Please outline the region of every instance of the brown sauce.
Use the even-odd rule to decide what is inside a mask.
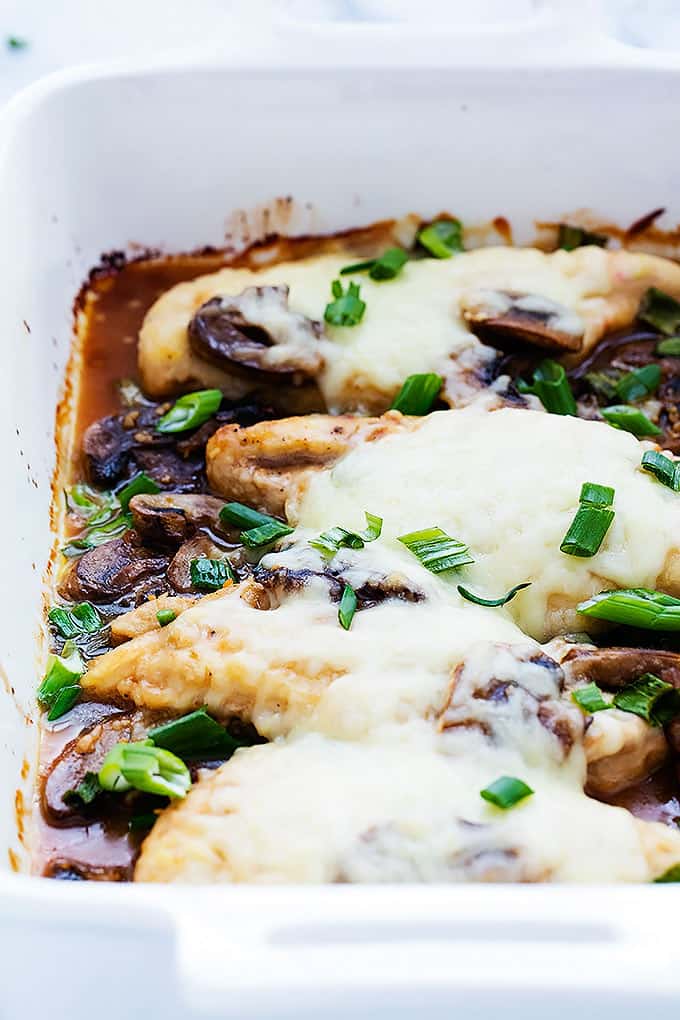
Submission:
[[[137,382],[136,339],[145,314],[159,296],[174,285],[217,270],[228,264],[255,265],[283,259],[306,257],[314,253],[348,247],[346,236],[322,239],[306,237],[297,241],[269,239],[236,258],[219,251],[165,258],[151,257],[128,263],[113,260],[93,272],[75,303],[81,319],[78,331],[84,377],[75,411],[75,454],[67,483],[74,483],[84,478],[80,451],[84,432],[93,421],[121,412],[118,384],[122,378]],[[121,797],[117,803],[111,803],[105,817],[73,815],[61,821],[50,818],[45,810],[39,813],[36,870],[53,878],[130,880],[144,832],[129,831],[134,806]],[[610,801],[642,817],[673,824],[680,815],[680,796],[675,768],[670,766]],[[99,711],[103,717],[115,707],[83,701],[65,722],[42,725],[40,790],[44,799],[47,774],[70,742],[85,732]],[[370,253],[377,244],[393,240],[394,222],[388,221],[352,234],[352,248],[359,254]],[[608,366],[614,347],[603,345],[592,357],[596,369]],[[511,228],[505,219],[497,217],[492,226],[505,242],[511,243]],[[649,352],[646,345],[630,347],[630,354],[645,364]]]

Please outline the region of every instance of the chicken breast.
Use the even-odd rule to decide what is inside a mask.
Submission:
[[[424,723],[413,723],[377,733],[364,742],[337,741],[318,734],[307,734],[287,741],[238,751],[230,762],[201,779],[184,802],[165,811],[144,843],[135,874],[136,881],[171,882],[318,882],[650,881],[680,859],[680,834],[660,824],[640,822],[625,810],[602,804],[584,796],[582,752],[578,747],[559,765],[535,757],[509,745],[495,746],[478,731],[450,731],[438,736]],[[521,776],[534,793],[510,811],[501,811],[481,799],[479,790],[501,775]]]
[[[632,322],[644,290],[653,285],[674,295],[680,294],[680,266],[657,256],[589,247],[546,254],[538,250],[503,247],[468,251],[449,259],[410,260],[395,281],[374,281],[366,274],[340,278],[340,270],[354,259],[349,255],[329,254],[254,270],[229,268],[171,288],[150,308],[140,332],[138,358],[145,390],[159,398],[202,386],[219,387],[231,399],[276,381],[279,395],[285,390],[289,408],[311,382],[320,389],[318,409],[379,414],[388,407],[404,380],[413,373],[438,372],[445,380],[442,396],[453,406],[466,405],[486,384],[496,351],[480,342],[470,328],[481,324],[542,346],[582,356],[604,333]],[[357,282],[366,308],[361,321],[349,327],[324,323],[325,306],[333,300],[330,283],[339,278]]]
[[[675,553],[674,535],[680,534],[680,503],[675,494],[638,468],[642,448],[633,437],[603,424],[525,411],[502,410],[490,414],[472,408],[429,415],[412,431],[395,431],[374,442],[362,442],[332,467],[315,473],[299,493],[295,474],[287,509],[297,531],[263,559],[257,581],[205,598],[164,629],[143,635],[93,661],[82,685],[103,697],[129,697],[138,705],[184,711],[204,703],[223,718],[235,713],[252,720],[265,736],[283,733],[311,714],[331,734],[362,732],[378,718],[403,717],[439,706],[451,673],[477,639],[529,645],[558,631],[586,629],[592,622],[575,611],[580,601],[605,588],[664,585],[665,590],[680,592],[680,576],[667,568]],[[559,545],[576,511],[582,482],[595,480],[615,488],[615,519],[597,555],[587,559],[562,554]],[[474,562],[460,572],[430,573],[397,537],[434,524],[468,544]],[[383,518],[382,536],[361,549],[343,549],[331,560],[309,544],[309,539],[336,525],[361,531],[364,509]],[[497,596],[525,579],[532,583],[503,609],[472,606],[458,591],[459,582],[484,596]],[[348,633],[337,625],[337,602],[346,583],[359,593],[359,609]],[[281,507],[263,496],[259,505],[270,511]],[[272,580],[283,576],[293,580],[280,591]]]

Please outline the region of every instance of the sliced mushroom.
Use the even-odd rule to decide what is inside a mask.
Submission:
[[[154,544],[176,546],[182,542],[199,527],[208,526],[220,530],[219,512],[224,505],[224,500],[205,494],[158,493],[138,495],[130,500],[129,508],[132,515],[134,526],[145,541]]]
[[[524,294],[503,290],[477,289],[462,296],[460,306],[463,317],[475,333],[479,329],[481,338],[495,345],[496,338],[505,338],[526,343],[552,351],[577,352],[581,347],[586,325],[574,311],[548,297],[534,294]]]
[[[169,582],[177,592],[191,592],[195,590],[191,577],[191,564],[193,560],[204,558],[227,561],[228,558],[224,549],[216,545],[206,533],[199,533],[182,544],[170,563],[167,574]]]
[[[126,613],[120,615],[111,622],[110,629],[111,643],[117,645],[124,641],[132,639],[160,627],[157,614],[162,611],[173,611],[177,617],[185,610],[195,603],[195,599],[178,596],[163,595],[156,598],[152,598]]]
[[[584,727],[583,716],[577,708],[561,697],[564,678],[560,665],[536,648],[523,649],[497,644],[485,644],[472,650],[463,664],[457,668],[452,678],[444,705],[438,716],[438,729],[442,732],[460,727],[479,729],[492,740],[501,739],[517,745],[520,750],[528,731],[546,730],[553,736],[552,753],[555,760],[563,761],[582,736]],[[519,719],[522,723],[521,728],[516,727]]]
[[[673,686],[680,688],[680,653],[653,649],[620,647],[612,647],[600,648],[587,644],[570,646],[559,662],[564,670],[567,686],[572,687],[583,683],[592,682],[609,689],[617,689],[627,685],[647,672],[652,673]]]
[[[356,418],[348,416],[313,415],[262,422],[245,429],[232,425],[220,429],[208,443],[206,455],[208,477],[211,488],[226,498],[243,502],[262,511],[282,517],[285,513],[286,501],[300,490],[310,474],[331,465],[350,450],[353,444],[362,441],[374,441],[401,429],[410,430],[418,427],[423,419],[405,418],[397,412],[389,412],[381,418]]]
[[[195,355],[223,367],[227,364],[231,371],[297,375],[300,379],[312,377],[317,374],[322,364],[322,356],[316,344],[322,332],[321,324],[288,309],[288,286],[247,287],[239,296],[214,297],[202,305],[191,319],[188,328],[189,345]]]
[[[83,805],[69,795],[76,790],[88,772],[97,772],[106,754],[118,741],[138,739],[146,733],[141,723],[142,715],[139,711],[128,712],[113,706],[99,706],[99,719],[82,729],[74,739],[70,740],[52,763],[44,779],[41,792],[41,805],[44,816],[50,823],[62,825],[77,822],[82,816]]]
[[[72,601],[88,600],[100,603],[112,603],[133,591],[138,598],[148,591],[149,584],[144,582],[158,583],[168,564],[167,557],[154,553],[142,545],[133,531],[128,531],[122,536],[86,552],[72,565],[59,585],[59,593],[65,598]]]

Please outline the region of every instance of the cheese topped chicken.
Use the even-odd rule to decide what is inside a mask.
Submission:
[[[122,411],[90,425],[82,442],[89,487],[70,494],[69,512],[82,528],[69,544],[58,590],[64,605],[49,613],[64,639],[75,634],[80,648],[59,645],[58,676],[72,679],[62,691],[49,672],[38,695],[55,720],[83,693],[80,710],[89,721],[47,773],[41,804],[57,826],[74,810],[89,823],[103,792],[167,797],[133,867],[138,881],[227,882],[653,881],[680,872],[680,831],[666,813],[627,810],[627,793],[672,772],[680,745],[680,656],[669,633],[680,628],[680,469],[668,449],[680,450],[679,347],[658,341],[680,327],[680,266],[658,257],[588,245],[567,252],[495,247],[434,258],[399,251],[383,265],[332,252],[254,269],[229,267],[171,287],[148,309],[139,336],[138,359],[144,394]],[[639,315],[637,334],[616,334]]]
[[[583,793],[586,773],[583,715],[563,692],[562,670],[537,644],[556,633],[593,626],[576,612],[580,602],[608,587],[657,586],[680,594],[675,558],[680,512],[677,496],[640,469],[641,446],[633,436],[602,423],[517,409],[488,410],[477,405],[405,421],[396,412],[357,431],[335,464],[290,472],[284,510],[296,530],[264,557],[250,580],[206,597],[161,630],[155,629],[94,660],[81,682],[97,696],[127,698],[147,708],[187,711],[204,704],[220,719],[239,714],[276,742],[270,747],[241,751],[162,820],[145,843],[137,873],[142,878],[301,880],[372,874],[385,857],[385,875],[463,876],[474,844],[490,855],[490,873],[590,880],[645,877],[680,848],[680,835],[652,825],[661,843],[645,844],[645,825],[623,810],[594,802]],[[568,557],[559,545],[578,506],[581,484],[591,476],[615,489],[615,520],[599,553],[591,558]],[[232,470],[244,501],[280,511],[282,471],[266,443],[264,462],[277,479],[270,491],[251,463],[251,491],[231,450],[235,430],[229,426],[210,441],[208,455],[212,488],[229,498]],[[475,561],[458,572],[431,573],[397,537],[433,525],[466,542]],[[474,800],[487,778],[517,772],[531,777],[532,800],[509,822]],[[341,548],[330,559],[309,542],[334,526],[361,532],[365,510],[384,519],[380,537],[358,549]],[[288,454],[304,449],[306,427],[318,442],[320,420],[303,418],[252,427],[253,433],[282,429]],[[335,802],[342,832],[321,857],[308,841],[310,824],[326,832],[326,807]],[[503,608],[473,605],[458,592],[460,582],[489,599],[530,578],[532,584]],[[343,584],[364,595],[349,632],[337,625],[337,597]],[[291,785],[297,789],[284,847],[277,839],[281,818],[270,813],[270,798],[283,808]],[[388,762],[401,756],[413,790],[428,790],[413,817],[401,776]],[[477,663],[477,688],[461,697],[461,683]],[[575,855],[565,841],[567,832],[589,850]],[[191,856],[210,830],[210,838],[197,861]],[[268,790],[255,798],[247,792],[251,782]],[[330,788],[319,778],[338,770]]]

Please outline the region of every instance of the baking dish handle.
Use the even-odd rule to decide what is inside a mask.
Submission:
[[[496,68],[506,66],[571,66],[583,64],[629,66],[658,63],[660,54],[623,43],[616,13],[601,0],[557,0],[542,2],[524,5],[498,5],[498,16],[481,19],[437,16],[438,4],[427,4],[396,15],[391,4],[371,16],[372,8],[363,17],[332,20],[316,20],[283,16],[273,24],[281,42],[281,51],[289,53],[294,61],[336,66],[368,64],[372,68],[397,65],[402,68],[447,65]],[[680,56],[671,51],[663,54],[663,63],[680,63]]]
[[[355,1008],[371,1018],[400,1015],[403,1009],[419,1010],[427,1001],[430,1020],[450,1014],[451,1005],[471,1007],[475,1018],[497,1017],[511,995],[513,1016],[533,1017],[538,1003],[554,1012],[555,1002],[574,994],[606,1002],[606,1016],[628,1017],[632,1006],[677,1002],[680,995],[680,953],[664,919],[671,916],[662,888],[625,887],[617,891],[617,917],[611,918],[612,890],[591,888],[576,892],[573,887],[323,887],[312,889],[248,887],[196,891],[192,908],[175,915],[180,985],[187,1003],[196,1011],[244,1018],[248,1016],[345,1017]],[[227,908],[223,913],[215,908],[221,900]]]

